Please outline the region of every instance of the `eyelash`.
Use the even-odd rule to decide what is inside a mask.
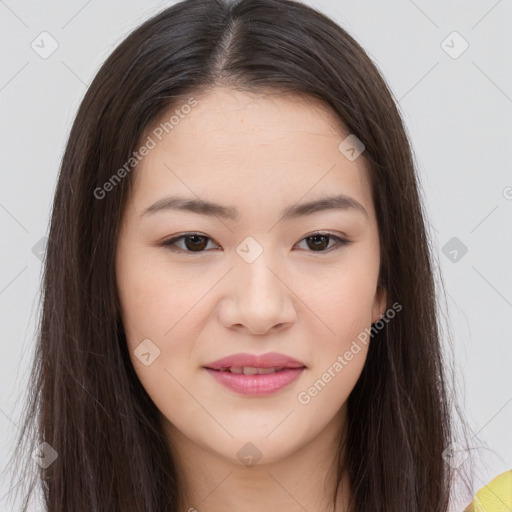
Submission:
[[[162,242],[162,246],[174,252],[189,254],[200,254],[208,251],[205,250],[199,251],[194,251],[184,250],[180,248],[172,248],[172,245],[178,241],[190,237],[197,236],[211,240],[211,238],[200,233],[191,232],[181,235]],[[352,243],[352,241],[342,238],[332,233],[326,232],[316,232],[307,236],[300,240],[299,243],[310,238],[313,238],[317,236],[322,236],[333,239],[337,242],[337,246],[335,245],[327,249],[319,251],[307,251],[314,253],[329,253],[333,250],[339,249]]]

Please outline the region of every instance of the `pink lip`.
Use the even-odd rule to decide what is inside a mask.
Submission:
[[[276,392],[293,382],[305,370],[305,366],[301,368],[289,368],[272,374],[258,375],[260,374],[252,375],[236,374],[226,371],[214,370],[206,367],[207,372],[220,383],[235,392],[245,395],[250,395],[259,396],[271,394]]]
[[[217,370],[234,367],[244,367],[267,368],[273,367],[296,368],[302,368],[306,366],[303,363],[295,359],[280,353],[272,352],[260,355],[256,355],[247,353],[242,353],[234,354],[204,365],[205,368]]]
[[[277,353],[269,353],[258,356],[258,355],[240,353],[229,356],[208,364],[204,366],[208,373],[220,383],[233,391],[245,395],[262,396],[274,393],[287,386],[297,379],[306,368],[304,364],[297,360],[288,356]],[[252,375],[238,374],[220,370],[233,367],[249,367],[262,368],[281,367],[283,370],[270,374],[258,374]]]

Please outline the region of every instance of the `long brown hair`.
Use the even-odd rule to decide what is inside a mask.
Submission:
[[[30,395],[18,448],[28,439],[33,447],[45,441],[59,455],[50,466],[37,468],[47,510],[54,512],[158,512],[178,510],[182,482],[160,426],[158,410],[138,380],[128,354],[116,286],[114,258],[119,227],[136,169],[129,171],[100,199],[97,193],[132,156],[147,128],[164,110],[219,85],[252,92],[272,90],[315,97],[331,108],[344,128],[364,143],[379,231],[382,258],[379,281],[387,291],[388,305],[398,302],[403,310],[373,337],[362,374],[348,400],[348,427],[345,451],[340,440],[337,471],[338,483],[346,470],[353,490],[353,512],[446,512],[448,504],[453,470],[443,456],[453,439],[453,421],[442,350],[432,252],[411,149],[396,102],[377,69],[360,45],[335,22],[308,6],[289,0],[183,0],[151,18],[130,34],[107,59],[92,82],[80,106],[65,149],[54,199],[43,281],[43,305],[31,379]]]

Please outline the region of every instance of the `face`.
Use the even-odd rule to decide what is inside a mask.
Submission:
[[[278,460],[308,444],[334,422],[342,426],[346,402],[362,371],[368,348],[358,337],[384,314],[386,297],[377,286],[380,260],[378,230],[367,170],[362,156],[350,161],[337,147],[350,134],[342,131],[329,111],[313,100],[290,95],[256,95],[219,87],[202,96],[196,96],[191,108],[175,106],[148,129],[142,142],[151,148],[133,171],[134,187],[121,226],[116,257],[116,277],[130,357],[139,379],[160,412],[170,436],[180,436],[198,448],[243,465],[245,451],[254,450],[264,463]],[[319,199],[344,195],[333,208],[305,207]],[[211,369],[216,361],[242,352],[246,357],[218,364],[234,368],[228,372]],[[220,207],[185,209],[187,201],[213,202]],[[178,110],[171,129],[158,129]],[[246,355],[265,356],[273,352],[281,355],[250,361]],[[290,369],[290,358],[301,364]],[[183,199],[171,204],[169,197]]]

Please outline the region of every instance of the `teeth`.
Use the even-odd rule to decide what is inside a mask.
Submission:
[[[278,371],[282,369],[273,367],[269,368],[261,368],[247,367],[243,367],[243,374],[247,375],[264,374],[272,374]]]
[[[254,375],[257,374],[271,374],[283,370],[282,366],[277,368],[276,367],[266,368],[244,367],[232,367],[230,368],[223,369],[223,371],[227,371],[236,374]]]

